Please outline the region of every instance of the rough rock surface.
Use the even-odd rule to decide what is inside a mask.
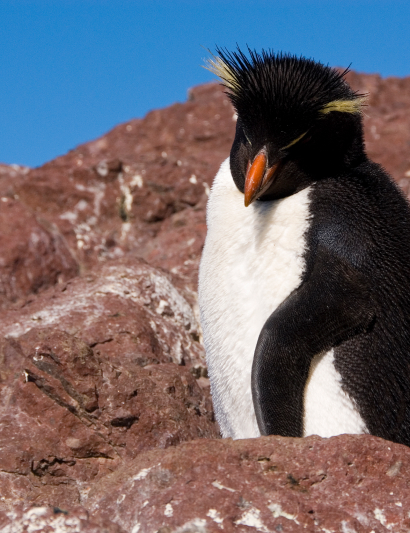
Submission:
[[[0,307],[6,308],[33,293],[69,279],[78,274],[79,267],[56,227],[44,221],[39,220],[26,206],[14,199],[3,197],[0,213],[0,248],[1,252],[0,261]]]
[[[59,285],[32,299],[22,308],[0,312],[0,334],[15,337],[35,328],[48,326],[64,330],[82,339],[91,347],[117,365],[128,364],[130,370],[147,364],[172,362],[196,368],[199,377],[205,366],[204,348],[199,342],[200,328],[196,306],[188,302],[194,300],[194,295],[188,290],[178,289],[172,281],[172,276],[152,267],[142,260],[135,258],[131,260],[122,259],[95,266],[92,272]]]
[[[196,293],[198,267],[206,231],[205,210],[208,191],[220,163],[228,156],[236,121],[232,107],[216,83],[191,89],[187,101],[120,125],[101,138],[85,144],[39,168],[0,165],[0,489],[0,532],[35,531],[40,521],[44,531],[123,531],[138,532],[245,531],[408,531],[408,450],[368,436],[297,440],[275,438],[236,442],[216,440],[219,432],[213,417],[199,324]],[[410,196],[410,80],[350,73],[347,78],[356,90],[370,94],[364,118],[367,150],[371,158],[384,165],[406,194]],[[70,514],[60,513],[40,506],[55,506]]]
[[[163,448],[190,439],[218,436],[207,389],[201,389],[193,374],[200,375],[204,367],[203,350],[198,341],[198,325],[190,306],[165,275],[139,260],[133,265],[105,265],[92,275],[75,279],[62,290],[45,292],[35,302],[19,311],[4,312],[1,320],[4,333],[8,334],[0,344],[0,475],[2,490],[2,504],[9,506],[15,501],[17,487],[25,486],[20,498],[59,506],[79,504],[89,483],[116,468],[120,462],[145,450],[157,447]]]
[[[375,437],[343,435],[326,440],[315,436],[303,439],[291,439],[276,437],[234,441],[229,439],[216,441],[209,440],[195,441],[162,451],[152,451],[141,455],[125,468],[121,467],[90,491],[87,506],[92,514],[112,519],[127,531],[162,532],[246,532],[250,531],[271,532],[369,532],[392,531],[396,533],[410,531],[410,488],[408,482],[410,463],[410,450],[405,446],[389,443]]]
[[[110,521],[106,521],[99,519],[90,518],[88,512],[81,508],[65,511],[58,508],[35,507],[26,511],[20,508],[16,508],[12,511],[4,513],[0,512],[0,529],[1,533],[31,533],[35,532],[54,533],[125,533],[123,529],[119,526]]]

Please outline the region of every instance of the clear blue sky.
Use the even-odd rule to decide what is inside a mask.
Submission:
[[[410,76],[410,1],[390,0],[243,1],[219,0],[164,1],[80,0],[0,0],[0,65],[2,82],[0,88],[0,162],[38,166],[83,142],[98,137],[120,122],[145,115],[149,110],[185,100],[188,87],[214,79],[212,75],[200,67],[202,60],[207,54],[200,45],[214,49],[215,44],[232,48],[237,44],[259,50],[263,47],[305,55],[335,66],[346,66],[352,62],[352,68],[364,72],[378,72],[385,76]]]

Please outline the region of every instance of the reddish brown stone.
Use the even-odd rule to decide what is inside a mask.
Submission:
[[[371,158],[385,167],[395,180],[403,189],[408,196],[410,192],[410,78],[397,78],[391,77],[383,79],[378,74],[370,75],[360,74],[352,72],[347,75],[347,79],[355,89],[368,95],[367,107],[364,112],[364,119],[366,146],[368,153]]]
[[[86,505],[92,514],[109,518],[128,531],[149,531],[173,532],[187,531],[211,533],[221,531],[228,533],[253,531],[268,532],[373,532],[393,531],[397,533],[409,531],[410,488],[407,481],[410,468],[410,451],[407,447],[387,442],[371,436],[344,436],[322,439],[315,436],[303,439],[272,437],[244,440],[195,441],[162,451],[152,451],[141,455],[103,480],[90,491]]]
[[[78,274],[78,265],[73,257],[56,227],[45,221],[41,221],[26,207],[17,200],[2,196],[0,200],[0,307],[5,307],[20,300],[24,300],[31,293],[35,293],[57,283],[61,283]]]
[[[126,365],[129,371],[148,364],[170,362],[197,368],[198,375],[204,375],[205,359],[203,346],[199,342],[200,331],[194,295],[180,287],[176,288],[170,275],[152,267],[142,260],[131,259],[107,263],[94,268],[93,272],[48,290],[21,309],[10,309],[0,314],[0,334],[16,337],[36,327],[52,327],[62,329],[80,338],[94,349],[95,353],[116,366]]]
[[[132,458],[142,451],[153,448],[164,448],[191,439],[218,436],[210,404],[191,372],[174,364],[152,365],[143,369],[137,366],[128,368],[127,361],[111,361],[109,357],[98,356],[81,340],[57,329],[34,329],[17,339],[4,339],[0,346],[0,453],[1,506],[9,508],[17,502],[65,506],[79,505],[92,483],[113,470],[126,458]]]

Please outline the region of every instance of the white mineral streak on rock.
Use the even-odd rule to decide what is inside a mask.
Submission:
[[[225,486],[218,482],[219,481],[215,481],[211,484],[216,488],[217,488],[221,490],[227,490],[231,492],[236,492],[236,490]]]
[[[129,214],[131,210],[133,201],[133,196],[130,189],[130,184],[125,183],[123,174],[121,172],[118,176],[118,180],[120,185],[120,189],[122,193],[124,198],[123,205],[125,210],[127,214]]]
[[[121,227],[121,231],[120,240],[122,242],[124,242],[131,228],[131,223],[129,222],[124,222]]]

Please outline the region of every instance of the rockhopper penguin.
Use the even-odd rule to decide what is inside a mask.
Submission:
[[[353,91],[344,79],[344,74],[313,60],[264,51],[245,54],[238,49],[234,52],[218,49],[218,55],[209,61],[208,68],[219,76],[237,113],[236,133],[229,159],[223,163],[212,186],[207,211],[208,231],[200,268],[199,295],[201,318],[215,410],[224,437],[245,438],[271,434],[296,437],[313,434],[326,437],[343,433],[368,433],[410,446],[410,205],[383,169],[368,159],[364,148],[361,111],[365,98]]]

